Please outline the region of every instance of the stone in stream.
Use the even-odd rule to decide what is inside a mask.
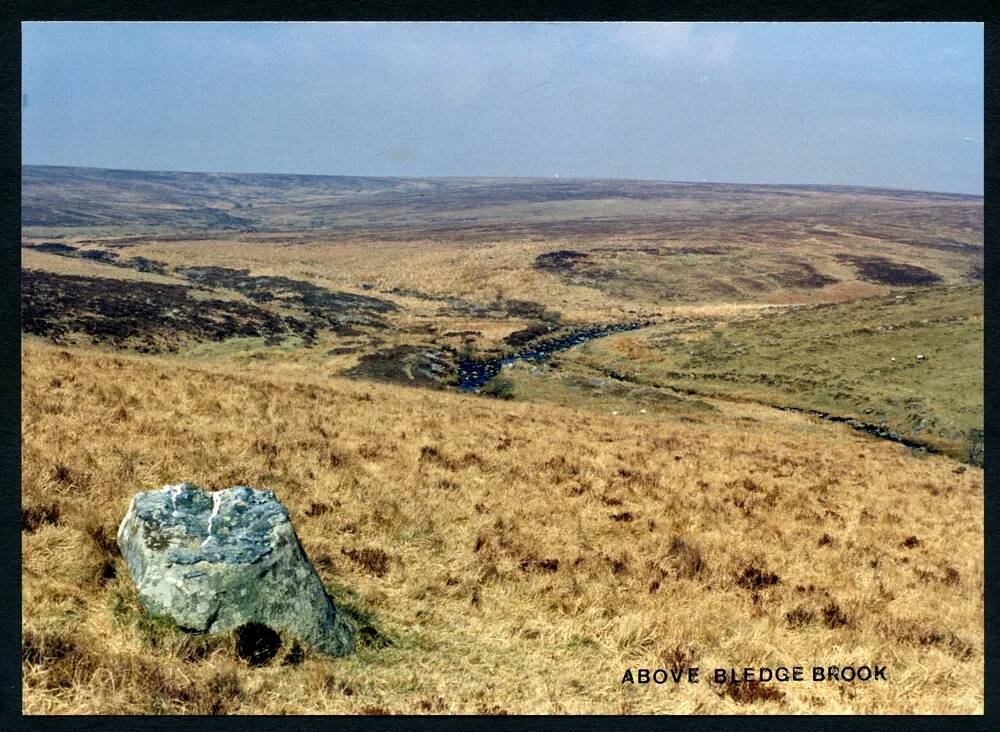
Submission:
[[[322,654],[343,656],[354,648],[354,630],[349,620],[336,608],[300,545],[285,508],[271,491],[240,487],[207,493],[189,482],[135,494],[118,531],[117,541],[139,592],[140,599],[150,614],[171,617],[182,630],[217,633],[260,624],[275,632],[286,632]]]

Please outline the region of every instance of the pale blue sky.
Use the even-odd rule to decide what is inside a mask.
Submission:
[[[25,23],[22,28],[23,163],[136,169],[399,176],[462,175],[596,177],[759,183],[813,183],[881,186],[981,194],[983,189],[983,30],[981,24],[311,23]]]

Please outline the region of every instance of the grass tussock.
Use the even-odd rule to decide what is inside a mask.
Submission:
[[[918,457],[904,448],[816,424],[799,415],[743,426],[707,415],[702,422],[669,422],[303,375],[278,368],[241,369],[28,343],[23,346],[22,412],[23,702],[25,713],[369,713],[727,713],[736,712],[981,713],[983,706],[983,597],[982,470],[939,456]],[[297,532],[331,594],[358,627],[358,651],[345,659],[324,660],[287,638],[269,638],[251,629],[224,637],[189,635],[144,613],[115,544],[115,530],[134,492],[182,480],[215,489],[241,484],[273,489],[290,510]],[[818,660],[828,664],[888,663],[892,683],[699,686],[645,689],[619,683],[626,667],[809,664]]]

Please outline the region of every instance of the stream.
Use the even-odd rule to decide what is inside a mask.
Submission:
[[[521,360],[525,360],[538,363],[544,361],[551,353],[568,349],[586,342],[613,334],[645,327],[652,323],[646,322],[631,322],[609,325],[589,326],[577,329],[565,335],[534,345],[528,344],[516,352],[499,358],[478,360],[474,359],[462,359],[458,360],[459,380],[459,389],[468,392],[477,392],[484,385],[496,376],[505,365]]]
[[[475,392],[499,374],[503,366],[522,360],[540,363],[552,353],[568,349],[589,341],[616,333],[642,328],[652,324],[648,321],[622,323],[603,326],[590,326],[577,329],[565,335],[499,358],[478,360],[461,358],[458,362],[459,376],[459,389],[466,392]],[[830,422],[845,424],[855,430],[877,438],[898,443],[910,448],[933,454],[940,452],[932,446],[908,439],[887,429],[884,425],[872,425],[853,418],[840,416],[815,410],[786,406],[768,405],[780,410],[805,414]],[[625,375],[609,370],[602,370],[605,376],[629,383],[641,383]],[[690,389],[666,386],[666,388],[682,393],[704,397],[724,398],[717,395],[706,394]]]

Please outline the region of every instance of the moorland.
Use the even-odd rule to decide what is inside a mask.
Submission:
[[[983,198],[885,189],[551,179],[417,179],[147,172],[25,166],[22,181],[22,401],[23,705],[27,713],[832,713],[981,712],[983,704]],[[182,480],[213,489],[245,484],[276,491],[329,591],[359,627],[359,651],[343,660],[280,653],[263,664],[248,664],[230,638],[190,636],[143,612],[113,538],[133,493]],[[892,683],[622,685],[624,669],[813,664],[889,663]],[[484,378],[469,378],[476,365],[493,364]]]

